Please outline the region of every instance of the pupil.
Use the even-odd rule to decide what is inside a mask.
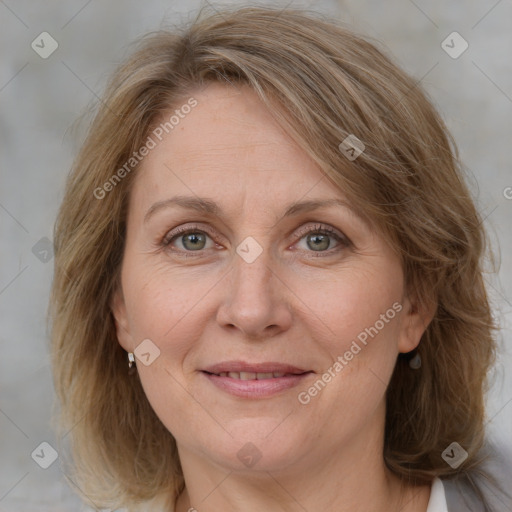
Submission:
[[[187,243],[191,242],[192,245],[188,248],[196,249],[200,249],[202,248],[201,243],[202,241],[204,245],[204,235],[198,234],[190,234],[185,236],[184,243],[185,247],[187,247]],[[199,241],[199,246],[198,244]]]
[[[326,235],[318,234],[316,235],[311,235],[310,241],[312,240],[314,241],[312,246],[311,246],[308,241],[308,244],[313,250],[323,249],[327,249],[329,246],[329,239]]]

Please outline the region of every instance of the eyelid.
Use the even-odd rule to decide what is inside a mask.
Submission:
[[[338,247],[331,248],[325,251],[305,251],[316,257],[320,257],[322,255],[327,256],[340,251],[340,250],[353,246],[352,242],[344,233],[328,224],[318,222],[309,223],[295,231],[294,236],[298,240],[292,244],[293,246],[301,242],[301,241],[306,235],[317,233],[326,234],[331,237],[336,239],[338,243]]]
[[[166,245],[170,244],[172,240],[180,235],[186,234],[190,232],[204,232],[212,237],[215,236],[221,238],[223,238],[218,232],[207,226],[202,226],[194,223],[190,225],[180,226],[167,233],[162,240],[162,244]]]
[[[348,238],[340,231],[336,229],[330,225],[319,222],[310,222],[295,231],[295,236],[299,236],[301,237],[310,233],[321,232],[326,232],[329,234],[338,236],[342,240],[346,241],[348,243],[350,242]]]
[[[351,241],[345,234],[329,225],[319,222],[309,222],[294,231],[294,238],[298,239],[292,243],[294,245],[300,241],[305,236],[311,233],[324,232],[338,239],[339,243],[346,246],[352,245]],[[212,238],[225,238],[215,230],[207,225],[202,226],[202,225],[195,223],[188,225],[180,226],[167,233],[162,240],[162,245],[169,246],[173,239],[191,232],[203,232],[209,235],[215,244],[216,242]],[[326,251],[318,251],[318,253],[328,253],[332,250]],[[184,251],[187,252],[193,253],[195,251]],[[179,249],[178,252],[184,252]],[[196,251],[199,253],[202,251]]]

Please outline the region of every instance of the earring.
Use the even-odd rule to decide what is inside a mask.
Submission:
[[[419,353],[416,353],[412,359],[410,359],[409,364],[410,368],[416,370],[420,368],[421,368],[422,362],[421,357]]]
[[[132,366],[135,360],[134,358],[134,354],[131,352],[129,352],[128,355],[129,365],[128,363],[129,368],[132,368]]]

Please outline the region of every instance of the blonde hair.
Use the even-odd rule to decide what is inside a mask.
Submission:
[[[463,178],[454,142],[419,84],[397,67],[378,45],[318,16],[296,9],[244,8],[201,16],[181,31],[162,31],[145,37],[138,48],[114,74],[69,177],[55,227],[55,272],[51,301],[53,370],[55,387],[61,407],[61,430],[70,430],[76,484],[90,501],[112,509],[166,495],[173,501],[184,485],[175,440],[152,410],[137,376],[128,376],[126,353],[119,345],[110,306],[111,295],[119,284],[119,269],[124,247],[127,201],[136,166],[99,199],[97,192],[140,148],[163,115],[188,98],[192,90],[214,81],[233,85],[244,84],[256,91],[278,120],[348,198],[388,239],[401,258],[407,287],[421,307],[436,304],[436,312],[417,349],[422,361],[421,370],[410,370],[407,355],[400,355],[388,389],[384,458],[389,469],[414,484],[431,482],[434,476],[450,477],[478,466],[483,437],[485,379],[494,357],[493,322],[482,275],[486,233]],[[455,470],[440,455],[455,440],[470,454],[466,462]],[[366,147],[355,160],[349,161],[338,146],[350,135],[355,135]]]

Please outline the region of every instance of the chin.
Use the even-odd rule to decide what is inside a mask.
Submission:
[[[203,446],[201,451],[219,465],[233,471],[261,471],[276,472],[290,467],[309,452],[306,435],[300,436],[295,424],[294,432],[290,432],[289,418],[284,421],[286,414],[278,417],[252,418],[240,419],[224,426],[229,433],[224,432],[220,439],[209,435],[207,446]],[[304,431],[307,432],[307,425],[304,425]]]

